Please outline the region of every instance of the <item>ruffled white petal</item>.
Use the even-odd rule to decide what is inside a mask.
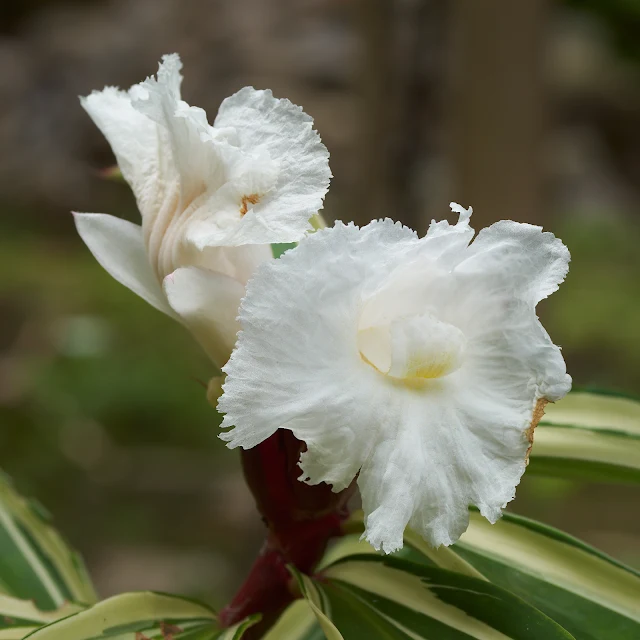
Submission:
[[[496,268],[494,245],[505,246],[501,233],[498,243],[469,244],[468,212],[462,211],[459,225],[433,224],[429,234],[420,241],[411,231],[387,221],[371,223],[362,229],[341,225],[316,233],[277,261],[263,265],[251,281],[240,311],[242,331],[226,370],[227,378],[218,408],[226,414],[222,427],[234,427],[220,436],[232,446],[253,447],[279,428],[288,428],[308,446],[301,458],[304,480],[312,484],[326,481],[340,491],[357,475],[366,516],[366,538],[375,546],[389,552],[401,547],[403,530],[409,522],[434,546],[453,543],[468,526],[467,506],[474,503],[491,522],[499,517],[524,472],[534,411],[540,399],[555,399],[568,391],[570,384],[560,353],[539,323],[531,300],[553,288],[566,272],[560,250],[546,251],[550,238],[528,228],[509,233],[509,275]],[[401,347],[399,372],[412,372],[405,380],[393,376],[393,357],[386,376],[361,356],[362,331],[377,330],[392,321],[389,332],[392,349]],[[412,353],[430,367],[409,369],[406,348],[417,339],[413,328],[427,322],[440,329]],[[443,359],[442,344],[456,357],[455,368]],[[537,264],[536,272],[518,269],[516,265]],[[402,318],[417,316],[407,324]]]
[[[341,224],[308,237],[300,248],[286,253],[279,259],[262,265],[250,282],[240,310],[242,336],[225,371],[230,374],[219,407],[225,414],[223,427],[235,425],[234,429],[220,436],[233,447],[251,448],[284,426],[297,433],[297,425],[304,424],[308,429],[305,440],[310,450],[316,441],[332,445],[326,449],[326,462],[317,452],[311,466],[321,467],[335,487],[348,487],[363,458],[370,435],[351,428],[343,414],[352,411],[352,386],[367,388],[367,379],[375,378],[376,372],[357,357],[357,328],[350,320],[356,316],[361,275],[356,267],[366,263],[371,280],[383,280],[391,268],[401,261],[403,252],[419,241],[414,232],[389,220],[360,229],[352,225],[346,226]],[[342,450],[344,466],[336,463],[335,450]],[[268,380],[262,378],[268,371],[276,375]],[[337,385],[346,391],[334,392]],[[368,402],[360,410],[367,410]],[[294,386],[299,393],[292,394]]]
[[[251,186],[237,185],[241,196],[255,196],[239,224],[226,234],[211,220],[202,221],[190,231],[190,239],[198,246],[217,244],[249,244],[298,241],[311,227],[309,219],[322,208],[331,175],[328,163],[329,154],[313,127],[313,119],[286,99],[275,99],[270,90],[256,90],[251,87],[246,87],[222,102],[214,127],[236,129],[239,148],[251,157],[268,157],[277,169],[276,179],[272,185],[257,185],[253,192]]]
[[[403,261],[389,273],[387,277],[373,288],[368,280],[364,282],[362,311],[359,325],[361,330],[391,322],[393,318],[421,314],[428,305],[435,286],[460,260],[473,237],[474,232],[469,223],[472,208],[467,210],[452,202],[451,209],[460,215],[456,225],[451,225],[445,220],[437,222],[432,221],[427,233],[413,249],[405,253]]]
[[[239,327],[236,317],[239,304],[244,292],[244,287],[238,280],[199,267],[183,267],[166,277],[163,284],[166,295],[170,305],[190,330],[213,361],[220,367],[227,361],[233,349]]]
[[[101,91],[95,91],[88,96],[81,99],[81,104],[109,142],[124,178],[130,185],[137,199],[138,205],[142,214],[154,215],[161,203],[162,195],[158,188],[159,184],[171,181],[173,169],[163,161],[159,141],[157,127],[154,122],[134,108],[129,94],[114,87],[108,87]]]
[[[172,317],[177,317],[168,304],[161,287],[148,261],[141,226],[107,214],[74,213],[74,219],[79,234],[102,267],[119,282],[137,294],[153,306]]]
[[[458,214],[459,218],[455,225],[450,225],[447,220],[438,221],[432,220],[423,243],[429,246],[428,254],[431,259],[437,258],[443,266],[455,259],[466,248],[473,238],[474,232],[469,223],[473,208],[466,209],[457,203],[451,202],[450,207],[453,212]]]
[[[212,191],[220,187],[227,179],[226,167],[220,149],[213,143],[214,135],[203,110],[196,107],[191,107],[181,99],[180,92],[182,62],[177,54],[163,56],[156,78],[150,77],[130,90],[134,108],[158,125],[165,152],[171,159],[180,177],[181,202],[180,209],[185,210],[193,200],[208,190]]]
[[[289,101],[274,99],[270,91],[257,91],[248,87],[223,102],[214,127],[210,125],[205,112],[184,102],[180,94],[182,62],[177,54],[163,56],[157,74],[125,92],[109,87],[82,99],[82,104],[110,142],[124,176],[133,188],[142,216],[143,235],[150,263],[159,281],[179,267],[212,262],[210,248],[258,245],[299,240],[310,227],[309,218],[321,208],[330,177],[327,151],[312,127],[312,119]],[[245,270],[247,260],[236,269],[230,268],[224,272]],[[200,258],[193,255],[198,251],[210,254]]]
[[[479,232],[463,262],[456,269],[471,274],[475,269],[500,279],[501,283],[511,287],[513,293],[533,306],[558,289],[559,285],[565,278],[568,272],[570,257],[567,247],[551,232],[542,232],[542,227],[505,220],[498,222]]]
[[[262,244],[285,241],[273,239],[291,237],[287,227],[281,227],[281,218],[272,211],[268,217],[255,216],[255,208],[264,195],[276,189],[278,177],[278,167],[265,156],[247,157],[237,163],[235,171],[239,173],[216,191],[209,193],[190,217],[185,233],[187,243],[199,250],[215,246],[240,246],[244,244]]]

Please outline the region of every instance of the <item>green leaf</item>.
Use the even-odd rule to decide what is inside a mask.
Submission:
[[[368,554],[381,555],[366,541],[359,538],[364,530],[363,515],[362,511],[358,510],[351,515],[347,523],[343,525],[346,530],[350,530],[356,535],[346,535],[336,541],[326,552],[316,568],[316,572],[345,557],[353,555]]]
[[[640,436],[640,400],[631,396],[602,391],[573,391],[559,402],[547,404],[542,422],[560,425],[573,425],[577,424],[582,426],[630,433]]]
[[[453,549],[492,582],[520,596],[554,619],[580,640],[627,640],[640,637],[640,574],[570,536],[548,526],[508,513],[493,526],[476,512],[472,512],[470,527]]]
[[[297,600],[289,606],[276,623],[262,639],[263,640],[325,640],[326,637],[319,626],[313,611],[306,600]]]
[[[22,600],[8,596],[0,595],[0,640],[6,640],[21,639],[30,632],[42,626],[68,616],[82,610],[82,606],[68,603],[56,610],[50,611],[42,611],[30,600]]]
[[[345,558],[326,568],[315,581],[303,575],[299,581],[303,595],[331,623],[335,639],[358,640],[369,638],[380,640],[416,640],[422,638],[432,640],[510,639],[517,640],[567,640],[574,637],[546,615],[518,597],[499,587],[484,580],[431,566],[421,565],[404,560],[367,554]]]
[[[153,640],[170,637],[174,640],[239,640],[247,629],[258,621],[259,616],[248,619],[229,629],[221,630],[217,627],[215,614],[211,609],[202,604],[181,597],[151,592],[137,592],[122,594],[105,600],[85,610],[41,628],[26,636],[31,640],[100,640],[108,638],[112,640],[136,640],[142,636]]]
[[[275,259],[280,257],[284,252],[297,246],[296,242],[291,243],[275,243],[271,244],[272,253]]]
[[[640,402],[631,398],[602,393],[582,392],[573,392],[556,404],[547,405],[544,418],[535,431],[530,461],[530,471],[534,473],[562,477],[572,477],[611,482],[640,482]]]
[[[429,564],[480,579],[484,579],[481,573],[468,563],[451,549],[443,546],[436,549],[432,547],[417,533],[408,527],[404,534],[405,547],[395,555],[404,559],[416,562]],[[343,525],[343,530],[355,535],[347,535],[326,552],[317,569],[317,571],[347,556],[365,553],[380,554],[367,542],[358,538],[364,532],[364,514],[362,510],[357,510],[352,513],[349,518]]]
[[[7,476],[0,474],[0,595],[10,596],[19,600],[32,600],[39,609],[46,611],[59,609],[69,602],[89,604],[95,602],[96,595],[80,556],[71,549],[51,524],[49,515],[38,503],[26,499],[17,494]]]
[[[209,640],[209,637],[216,640],[240,640],[243,636],[246,630],[253,626],[255,624],[261,619],[261,615],[254,615],[247,618],[243,621],[227,629],[221,631],[217,631],[211,636],[191,636],[187,634],[174,636],[174,640]]]
[[[431,547],[422,537],[411,529],[407,528],[404,534],[404,541],[416,551],[422,554],[438,567],[480,579],[485,579],[481,573],[457,554],[450,548],[443,546],[436,548]]]
[[[297,571],[294,566],[288,566],[289,570],[296,579],[301,592],[311,610],[315,616],[318,623],[327,640],[345,640],[338,629],[333,623],[329,617],[330,605],[324,593],[311,578]]]

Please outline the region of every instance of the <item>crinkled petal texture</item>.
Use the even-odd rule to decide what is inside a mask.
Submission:
[[[291,242],[299,240],[310,227],[309,219],[321,209],[331,176],[328,162],[329,154],[313,127],[313,119],[298,106],[285,99],[275,99],[270,90],[255,90],[250,87],[245,87],[222,103],[215,121],[215,127],[236,130],[239,147],[259,157],[269,157],[278,165],[274,184],[268,189],[241,186],[240,190],[246,197],[252,194],[256,197],[244,201],[248,208],[241,224],[222,232],[208,219],[193,228],[192,234],[195,244],[255,244],[267,236],[269,242]]]
[[[248,86],[224,101],[214,125],[210,125],[203,110],[189,105],[180,98],[181,60],[174,54],[164,56],[157,75],[125,91],[110,87],[82,99],[83,106],[109,141],[125,178],[133,189],[141,213],[144,238],[151,265],[160,280],[182,265],[205,266],[198,253],[211,248],[298,241],[310,228],[309,218],[320,209],[331,177],[327,151],[312,127],[312,119],[290,101],[275,99],[269,91],[258,91]]]
[[[357,474],[366,517],[366,539],[388,553],[402,547],[404,527],[409,523],[434,546],[453,544],[468,526],[468,505],[477,505],[483,515],[494,523],[512,497],[526,466],[532,430],[546,400],[554,401],[568,392],[571,382],[559,349],[552,342],[536,316],[535,304],[557,288],[566,275],[570,255],[560,240],[537,227],[501,221],[480,233],[473,244],[468,212],[461,210],[459,224],[433,223],[424,239],[391,220],[375,221],[361,229],[340,224],[312,235],[278,260],[261,266],[250,283],[240,313],[241,332],[234,353],[224,369],[228,376],[218,408],[225,413],[221,438],[231,447],[252,448],[280,428],[289,429],[308,446],[301,458],[302,478],[311,485],[325,481],[338,491],[348,486]]]
[[[310,219],[321,207],[331,178],[327,151],[312,127],[312,119],[291,102],[274,98],[270,91],[258,91],[248,86],[223,102],[214,126],[210,125],[204,111],[181,100],[182,64],[177,54],[163,56],[157,75],[124,91],[109,86],[82,99],[82,104],[111,145],[123,175],[134,191],[142,218],[141,227],[103,214],[76,214],[76,224],[84,241],[109,273],[160,310],[186,324],[218,365],[224,363],[230,354],[237,330],[236,313],[246,283],[258,265],[273,258],[270,243],[298,241],[310,227]]]

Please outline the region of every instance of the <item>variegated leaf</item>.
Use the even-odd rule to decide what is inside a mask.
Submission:
[[[640,402],[631,398],[602,393],[575,391],[557,403],[547,405],[544,418],[535,430],[533,446],[531,452],[529,472],[560,477],[573,477],[612,482],[640,482]]]
[[[301,599],[294,602],[290,605],[277,622],[261,640],[325,640],[326,637],[319,625],[313,611],[306,600]]]
[[[21,497],[15,490],[9,478],[2,473],[0,477],[0,594],[23,600],[32,600],[39,609],[46,611],[59,609],[69,602],[90,604],[96,601],[95,592],[80,556],[71,549],[51,524],[49,515],[37,502]]]
[[[215,613],[205,605],[181,597],[151,592],[136,592],[118,595],[103,601],[87,609],[35,631],[27,636],[31,640],[100,640],[108,638],[114,640],[240,640],[245,631],[258,620],[259,616],[248,619],[229,629],[222,630],[217,626]]]
[[[76,613],[83,608],[79,605],[68,603],[56,610],[44,611],[40,609],[30,600],[23,600],[0,594],[0,640],[19,640],[29,633],[42,626]]]
[[[476,512],[472,512],[470,528],[452,549],[462,558],[495,584],[503,587],[520,596],[553,618],[580,640],[628,640],[640,637],[640,574],[570,536],[550,527],[525,518],[507,514],[493,526]]]
[[[388,640],[416,640],[427,639],[468,640],[475,638],[486,640],[567,640],[574,637],[550,618],[520,598],[485,580],[431,566],[422,565],[395,558],[368,554],[343,558],[325,569],[316,580],[296,574],[302,592],[317,616],[327,637],[333,640],[361,640],[365,638],[384,638]]]

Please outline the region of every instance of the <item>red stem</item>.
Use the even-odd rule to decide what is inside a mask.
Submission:
[[[310,573],[322,557],[330,538],[341,535],[341,524],[348,515],[346,503],[353,491],[351,487],[339,493],[333,493],[327,484],[310,486],[298,481],[301,471],[297,463],[305,445],[294,437],[289,430],[279,430],[271,437],[253,449],[242,452],[243,469],[257,506],[269,531],[267,539],[245,581],[231,602],[220,612],[219,623],[226,628],[255,613],[262,613],[262,621],[246,633],[247,640],[261,637],[275,622],[284,609],[295,598],[291,589],[291,576],[285,567],[290,563],[303,573]]]

